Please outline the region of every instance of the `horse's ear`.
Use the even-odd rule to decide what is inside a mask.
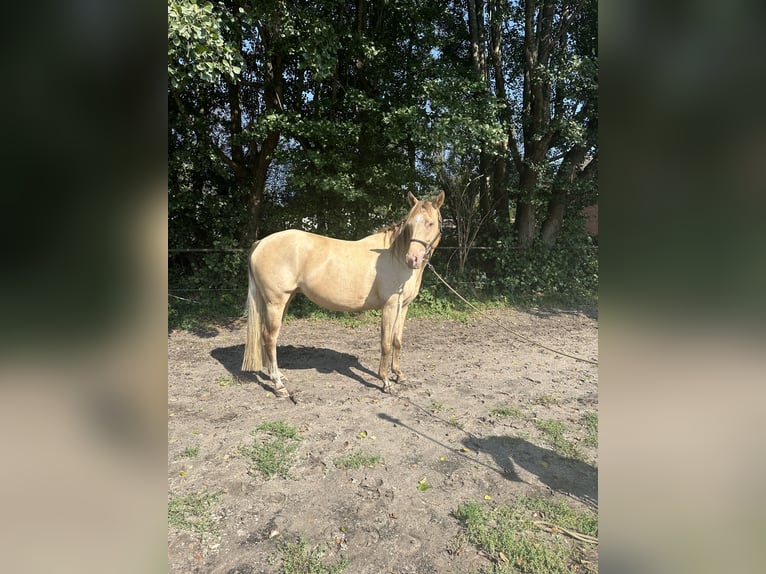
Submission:
[[[433,205],[435,209],[439,209],[443,203],[445,199],[445,193],[443,190],[436,198],[433,202]]]
[[[411,193],[413,192],[408,192],[408,201],[411,207],[415,207],[414,206],[418,201],[416,197]]]

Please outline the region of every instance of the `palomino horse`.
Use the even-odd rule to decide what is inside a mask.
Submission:
[[[389,363],[396,381],[402,383],[405,378],[400,369],[403,327],[409,304],[419,291],[425,266],[441,238],[441,216],[439,210],[444,200],[444,191],[434,201],[418,200],[409,192],[408,198],[411,208],[405,221],[356,241],[345,241],[296,230],[287,230],[270,235],[254,243],[249,255],[249,281],[247,338],[242,371],[258,371],[267,365],[268,375],[280,396],[290,396],[283,384],[276,357],[277,341],[287,306],[296,293],[302,293],[315,303],[330,310],[343,312],[382,309],[381,342],[381,357],[378,375],[383,382],[384,393],[390,390],[388,375]]]

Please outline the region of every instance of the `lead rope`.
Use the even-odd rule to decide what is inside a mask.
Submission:
[[[598,362],[573,355],[549,347],[535,341],[509,328],[481,310],[466,299],[451,286],[436,270],[428,259],[427,265],[441,282],[454,294],[462,301],[471,308],[503,329],[509,332],[518,338],[530,344],[547,350],[554,353],[571,358],[575,360],[598,366]]]

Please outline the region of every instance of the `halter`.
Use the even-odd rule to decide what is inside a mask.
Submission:
[[[409,242],[415,242],[425,246],[424,261],[428,261],[433,251],[433,244],[441,237],[442,233],[442,220],[441,213],[437,211],[438,215],[438,232],[436,236],[430,242],[426,242],[422,240],[412,238]]]

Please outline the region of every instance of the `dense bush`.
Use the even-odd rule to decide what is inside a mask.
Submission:
[[[592,238],[584,232],[581,222],[568,220],[559,237],[551,246],[538,241],[531,248],[524,251],[512,248],[516,242],[512,234],[508,234],[497,242],[497,249],[490,252],[488,260],[492,268],[490,275],[493,291],[510,302],[520,304],[568,304],[572,305],[591,304],[597,302],[598,284],[598,250]]]

